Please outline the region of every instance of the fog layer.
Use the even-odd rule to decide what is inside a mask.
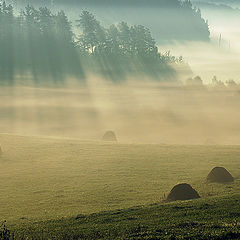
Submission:
[[[121,85],[116,85],[91,76],[87,83],[87,87],[76,87],[70,86],[64,89],[25,88],[21,87],[9,88],[1,88],[0,95],[2,100],[0,104],[0,132],[28,135],[43,135],[76,138],[87,140],[100,140],[106,129],[115,131],[120,142],[159,143],[202,144],[208,143],[215,144],[239,144],[240,138],[239,115],[238,111],[240,96],[237,89],[225,88],[219,90],[202,86],[187,86],[167,85],[151,82],[138,82],[131,80]]]

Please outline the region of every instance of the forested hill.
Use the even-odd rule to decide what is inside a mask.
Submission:
[[[201,17],[201,11],[193,6],[190,0],[124,0],[120,1],[116,0],[42,0],[8,0],[9,3],[15,3],[19,8],[24,7],[28,4],[32,4],[37,7],[42,6],[47,6],[55,10],[59,10],[64,9],[72,21],[76,20],[83,9],[94,13],[101,21],[105,26],[109,26],[111,23],[116,22],[126,21],[133,25],[140,24],[149,28],[152,32],[153,36],[157,41],[159,43],[163,43],[176,40],[183,41],[181,40],[194,41],[208,41],[210,35],[207,21]]]
[[[184,64],[181,57],[177,58],[173,57],[169,53],[161,54],[149,29],[141,25],[130,25],[126,22],[114,23],[108,28],[103,27],[93,14],[87,11],[81,11],[78,18],[73,24],[69,21],[67,16],[63,10],[55,13],[46,7],[40,7],[39,9],[29,5],[23,9],[18,13],[12,6],[2,2],[0,6],[0,84],[4,84],[15,83],[16,78],[20,78],[25,81],[29,78],[33,78],[35,83],[39,83],[43,81],[49,82],[48,80],[62,83],[65,79],[72,78],[84,81],[87,74],[93,74],[114,81],[122,81],[128,77],[141,77],[145,76],[157,80],[176,80],[175,66],[181,66]]]

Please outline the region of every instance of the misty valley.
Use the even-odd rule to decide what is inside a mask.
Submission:
[[[194,239],[211,240],[240,239],[240,166],[239,162],[240,146],[240,114],[238,110],[240,106],[240,31],[238,26],[240,21],[240,0],[122,0],[8,0],[0,2],[0,220],[0,240],[30,240],[131,239],[168,239],[189,240]]]

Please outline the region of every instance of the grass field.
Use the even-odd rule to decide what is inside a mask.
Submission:
[[[18,222],[20,219],[39,220],[55,219],[74,216],[78,214],[88,214],[96,212],[127,208],[138,205],[143,205],[161,202],[175,184],[182,182],[190,183],[200,194],[203,198],[211,196],[218,196],[239,193],[240,187],[240,166],[239,162],[240,146],[198,146],[162,145],[112,144],[101,142],[85,142],[76,140],[6,135],[1,134],[0,138],[3,154],[0,158],[1,173],[0,178],[0,212],[1,220],[6,220],[10,223]],[[205,179],[210,170],[216,166],[225,166],[237,180],[233,183],[225,185],[219,184],[206,184]]]
[[[18,239],[240,239],[240,167],[239,162],[240,146],[160,145],[108,143],[102,142],[91,142],[69,139],[18,136],[2,134],[0,140],[3,153],[0,159],[1,172],[0,179],[0,221],[7,220],[8,226]],[[173,186],[181,182],[190,183],[200,194],[202,198],[198,200],[165,204],[161,203]],[[225,166],[236,179],[234,183],[228,184],[207,184],[205,180],[208,173],[214,166]]]
[[[80,215],[76,217],[42,222],[25,222],[25,224],[19,224],[12,228],[17,239],[56,239],[60,240],[93,239],[129,239],[134,240],[139,239],[163,239],[174,240],[179,239],[191,240],[195,239],[210,240],[227,240],[240,239],[240,206],[239,202],[240,194],[232,195],[227,196],[213,197],[193,201],[179,202],[167,204],[154,204],[142,207],[141,206],[120,210],[111,211],[88,215]]]

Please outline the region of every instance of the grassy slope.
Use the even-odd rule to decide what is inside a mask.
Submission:
[[[219,239],[240,239],[240,203],[239,205],[240,194],[221,197],[214,197],[192,201],[179,202],[168,204],[157,204],[141,207],[142,206],[121,210],[117,210],[109,212],[101,212],[97,214],[83,215],[73,218],[49,221],[45,222],[26,223],[13,227],[17,237],[23,237],[29,239],[121,239]]]
[[[222,236],[227,232],[234,237],[239,228],[239,182],[240,168],[239,164],[240,146],[185,146],[121,144],[110,144],[99,142],[86,142],[74,140],[0,135],[0,142],[4,152],[0,159],[0,163],[2,171],[0,177],[0,212],[1,220],[6,219],[11,227],[17,234],[23,229],[24,234],[37,235],[34,239],[43,234],[52,235],[61,234],[55,239],[62,238],[65,234],[72,233],[64,239],[77,235],[92,239],[104,237],[109,238],[121,235],[123,239],[130,237],[136,240],[139,233],[140,238],[156,235],[161,239],[165,236],[169,237],[173,233],[188,237],[187,233],[200,234],[210,234]],[[152,203],[160,202],[177,182],[187,182],[193,185],[204,199],[182,203],[148,206]],[[226,166],[236,179],[235,183],[226,185],[216,184],[206,184],[204,180],[211,168],[218,165]],[[75,221],[72,216],[110,210],[114,212],[94,214]],[[129,208],[137,205],[146,206],[137,208]],[[127,210],[113,211],[117,209],[125,209]]]
[[[6,219],[10,221],[25,217],[31,219],[46,219],[71,216],[80,213],[90,213],[107,210],[111,210],[152,203],[161,201],[176,183],[187,182],[197,189],[202,197],[231,193],[236,193],[240,191],[239,179],[230,185],[206,184],[204,181],[210,169],[218,165],[224,165],[237,179],[240,174],[240,167],[239,163],[240,147],[236,146],[186,146],[140,145],[93,143],[70,140],[30,137],[21,137],[5,135],[0,135],[0,140],[4,153],[0,158],[0,165],[3,170],[0,175],[0,220]]]

